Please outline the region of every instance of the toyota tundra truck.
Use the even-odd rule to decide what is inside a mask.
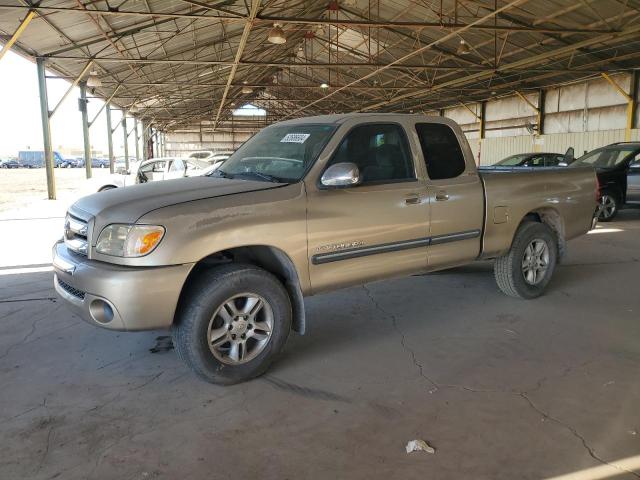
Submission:
[[[306,327],[303,297],[379,280],[445,269],[480,260],[493,260],[496,284],[507,295],[529,300],[542,295],[570,240],[591,230],[597,202],[597,184],[593,168],[479,172],[462,130],[452,121],[442,117],[395,114],[343,114],[284,121],[264,128],[232,155],[221,167],[206,176],[156,182],[93,194],[77,201],[67,212],[63,238],[53,246],[54,284],[57,294],[82,318],[95,326],[124,331],[170,329],[177,353],[197,375],[213,383],[230,384],[261,375],[282,349],[291,330],[303,334]]]

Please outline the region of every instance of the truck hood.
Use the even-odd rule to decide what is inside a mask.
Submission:
[[[248,192],[277,188],[285,184],[212,177],[190,177],[171,180],[154,182],[109,190],[84,197],[75,202],[69,209],[70,213],[86,221],[93,219],[95,230],[111,223],[134,223],[141,217],[151,211],[172,205],[198,200]]]

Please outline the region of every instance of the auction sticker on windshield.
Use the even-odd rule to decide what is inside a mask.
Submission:
[[[305,142],[310,135],[311,134],[305,133],[289,133],[283,137],[280,142],[281,143],[296,143],[301,144]]]

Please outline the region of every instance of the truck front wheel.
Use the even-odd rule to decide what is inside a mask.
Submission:
[[[509,252],[495,260],[494,269],[495,278],[499,288],[507,295],[518,298],[531,299],[541,295],[551,278],[557,262],[558,252],[557,240],[553,232],[547,225],[537,222],[525,222],[518,229]]]
[[[280,281],[267,271],[251,265],[228,264],[202,272],[190,282],[181,304],[172,332],[176,350],[180,358],[200,377],[212,383],[228,385],[248,380],[264,373],[285,344],[291,327],[292,309],[288,294]]]

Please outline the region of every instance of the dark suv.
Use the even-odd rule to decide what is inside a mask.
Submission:
[[[595,168],[600,186],[601,198],[598,210],[598,220],[603,221],[610,221],[615,217],[621,207],[627,205],[633,205],[640,206],[640,142],[620,142],[596,149],[571,162],[570,167],[579,167],[590,166]]]

